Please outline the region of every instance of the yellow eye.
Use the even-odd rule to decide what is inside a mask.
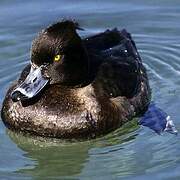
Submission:
[[[56,61],[56,62],[60,60],[61,59],[61,55],[57,55],[54,57],[54,61]]]

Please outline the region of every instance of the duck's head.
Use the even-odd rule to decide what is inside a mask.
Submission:
[[[77,23],[67,20],[65,21],[59,22],[48,27],[40,33],[32,43],[31,56],[31,68],[29,73],[24,81],[12,92],[11,96],[13,101],[23,100],[32,98],[39,94],[47,85],[62,84],[60,85],[72,86],[77,85],[83,83],[87,79],[88,73],[88,58],[84,47],[81,39],[75,30],[80,29]]]

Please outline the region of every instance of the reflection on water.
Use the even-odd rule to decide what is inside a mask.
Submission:
[[[77,0],[75,4],[73,0],[65,1],[36,1],[34,0],[27,2],[21,0],[7,1],[1,0],[0,3],[0,97],[0,103],[2,103],[3,98],[10,83],[17,78],[23,67],[29,62],[29,51],[32,40],[38,31],[57,20],[63,17],[77,18],[81,25],[86,31],[80,32],[82,36],[93,34],[112,27],[125,28],[131,32],[147,69],[153,93],[153,100],[168,113],[172,116],[176,125],[177,129],[180,129],[179,116],[179,111],[180,99],[179,95],[180,79],[180,33],[179,29],[180,7],[180,2],[177,0],[157,0],[147,1],[143,0],[101,1],[86,1]],[[135,120],[116,131],[104,137],[89,141],[81,142],[65,142],[54,140],[37,139],[16,134],[6,130],[1,121],[0,124],[0,179],[10,179],[11,176],[17,179],[30,179],[59,178],[78,178],[85,179],[89,177],[96,179],[100,177],[104,179],[128,178],[129,179],[165,179],[180,178],[180,167],[179,136],[166,135],[158,136],[148,129],[138,127]]]
[[[82,145],[77,143],[69,144],[58,143],[48,142],[41,142],[37,140],[30,139],[17,136],[11,134],[14,142],[17,143],[18,147],[24,151],[27,152],[26,156],[36,163],[32,169],[22,169],[17,172],[30,175],[34,177],[44,177],[48,178],[49,177],[70,176],[79,174],[88,156],[88,153],[89,145]]]
[[[29,159],[30,158],[34,165],[29,167],[23,167],[22,169],[18,169],[17,172],[25,174],[29,176],[36,177],[54,177],[65,176],[63,177],[72,176],[81,176],[81,172],[86,164],[89,160],[89,156],[104,155],[104,156],[112,152],[115,152],[122,149],[121,144],[123,143],[132,141],[136,135],[135,131],[138,127],[135,119],[134,121],[127,123],[124,127],[117,130],[110,134],[98,139],[89,141],[76,142],[75,140],[71,142],[64,141],[56,139],[47,139],[39,137],[33,137],[23,136],[22,134],[18,134],[8,130],[6,131],[11,139],[22,151],[27,152],[23,155]]]

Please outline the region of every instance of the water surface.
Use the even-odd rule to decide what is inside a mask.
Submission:
[[[135,40],[144,63],[147,69],[153,94],[153,100],[163,109],[173,117],[176,127],[180,130],[179,112],[180,100],[179,92],[180,90],[180,32],[179,28],[180,10],[180,1],[176,0],[153,0],[149,1],[141,0],[123,0],[99,1],[95,0],[87,1],[64,0],[60,1],[35,0],[29,1],[16,0],[12,1],[8,0],[0,0],[0,7],[0,103],[2,103],[5,94],[10,83],[17,78],[23,67],[29,62],[29,51],[32,40],[38,32],[49,24],[54,22],[64,17],[76,19],[86,31],[80,32],[82,36],[94,34],[109,28],[118,27],[119,29],[126,28],[132,35]],[[116,131],[102,138],[90,141],[69,143],[60,141],[52,140],[37,139],[20,135],[7,131],[2,122],[0,122],[0,179],[47,179],[51,178],[62,179],[156,179],[180,179],[180,145],[179,136],[167,134],[159,136],[147,128],[138,127],[135,120]]]

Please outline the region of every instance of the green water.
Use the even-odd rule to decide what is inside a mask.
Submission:
[[[154,100],[156,104],[169,114],[170,114],[175,123],[178,130],[180,130],[179,112],[180,98],[179,94],[180,88],[180,21],[180,1],[176,0],[153,0],[149,1],[141,0],[128,0],[96,1],[98,0],[87,1],[63,0],[45,1],[0,0],[0,7],[0,103],[2,103],[5,94],[10,83],[17,78],[23,67],[29,62],[29,51],[32,40],[41,29],[63,17],[76,19],[86,31],[80,32],[82,36],[93,34],[104,30],[108,28],[118,27],[119,29],[126,28],[132,35],[136,42],[138,48],[148,72]],[[136,119],[116,131],[98,139],[84,142],[65,142],[53,139],[46,140],[41,138],[26,137],[8,131],[0,120],[0,179],[104,179],[180,179],[180,146],[179,135],[175,136],[170,134],[157,135],[149,129],[137,126]]]

